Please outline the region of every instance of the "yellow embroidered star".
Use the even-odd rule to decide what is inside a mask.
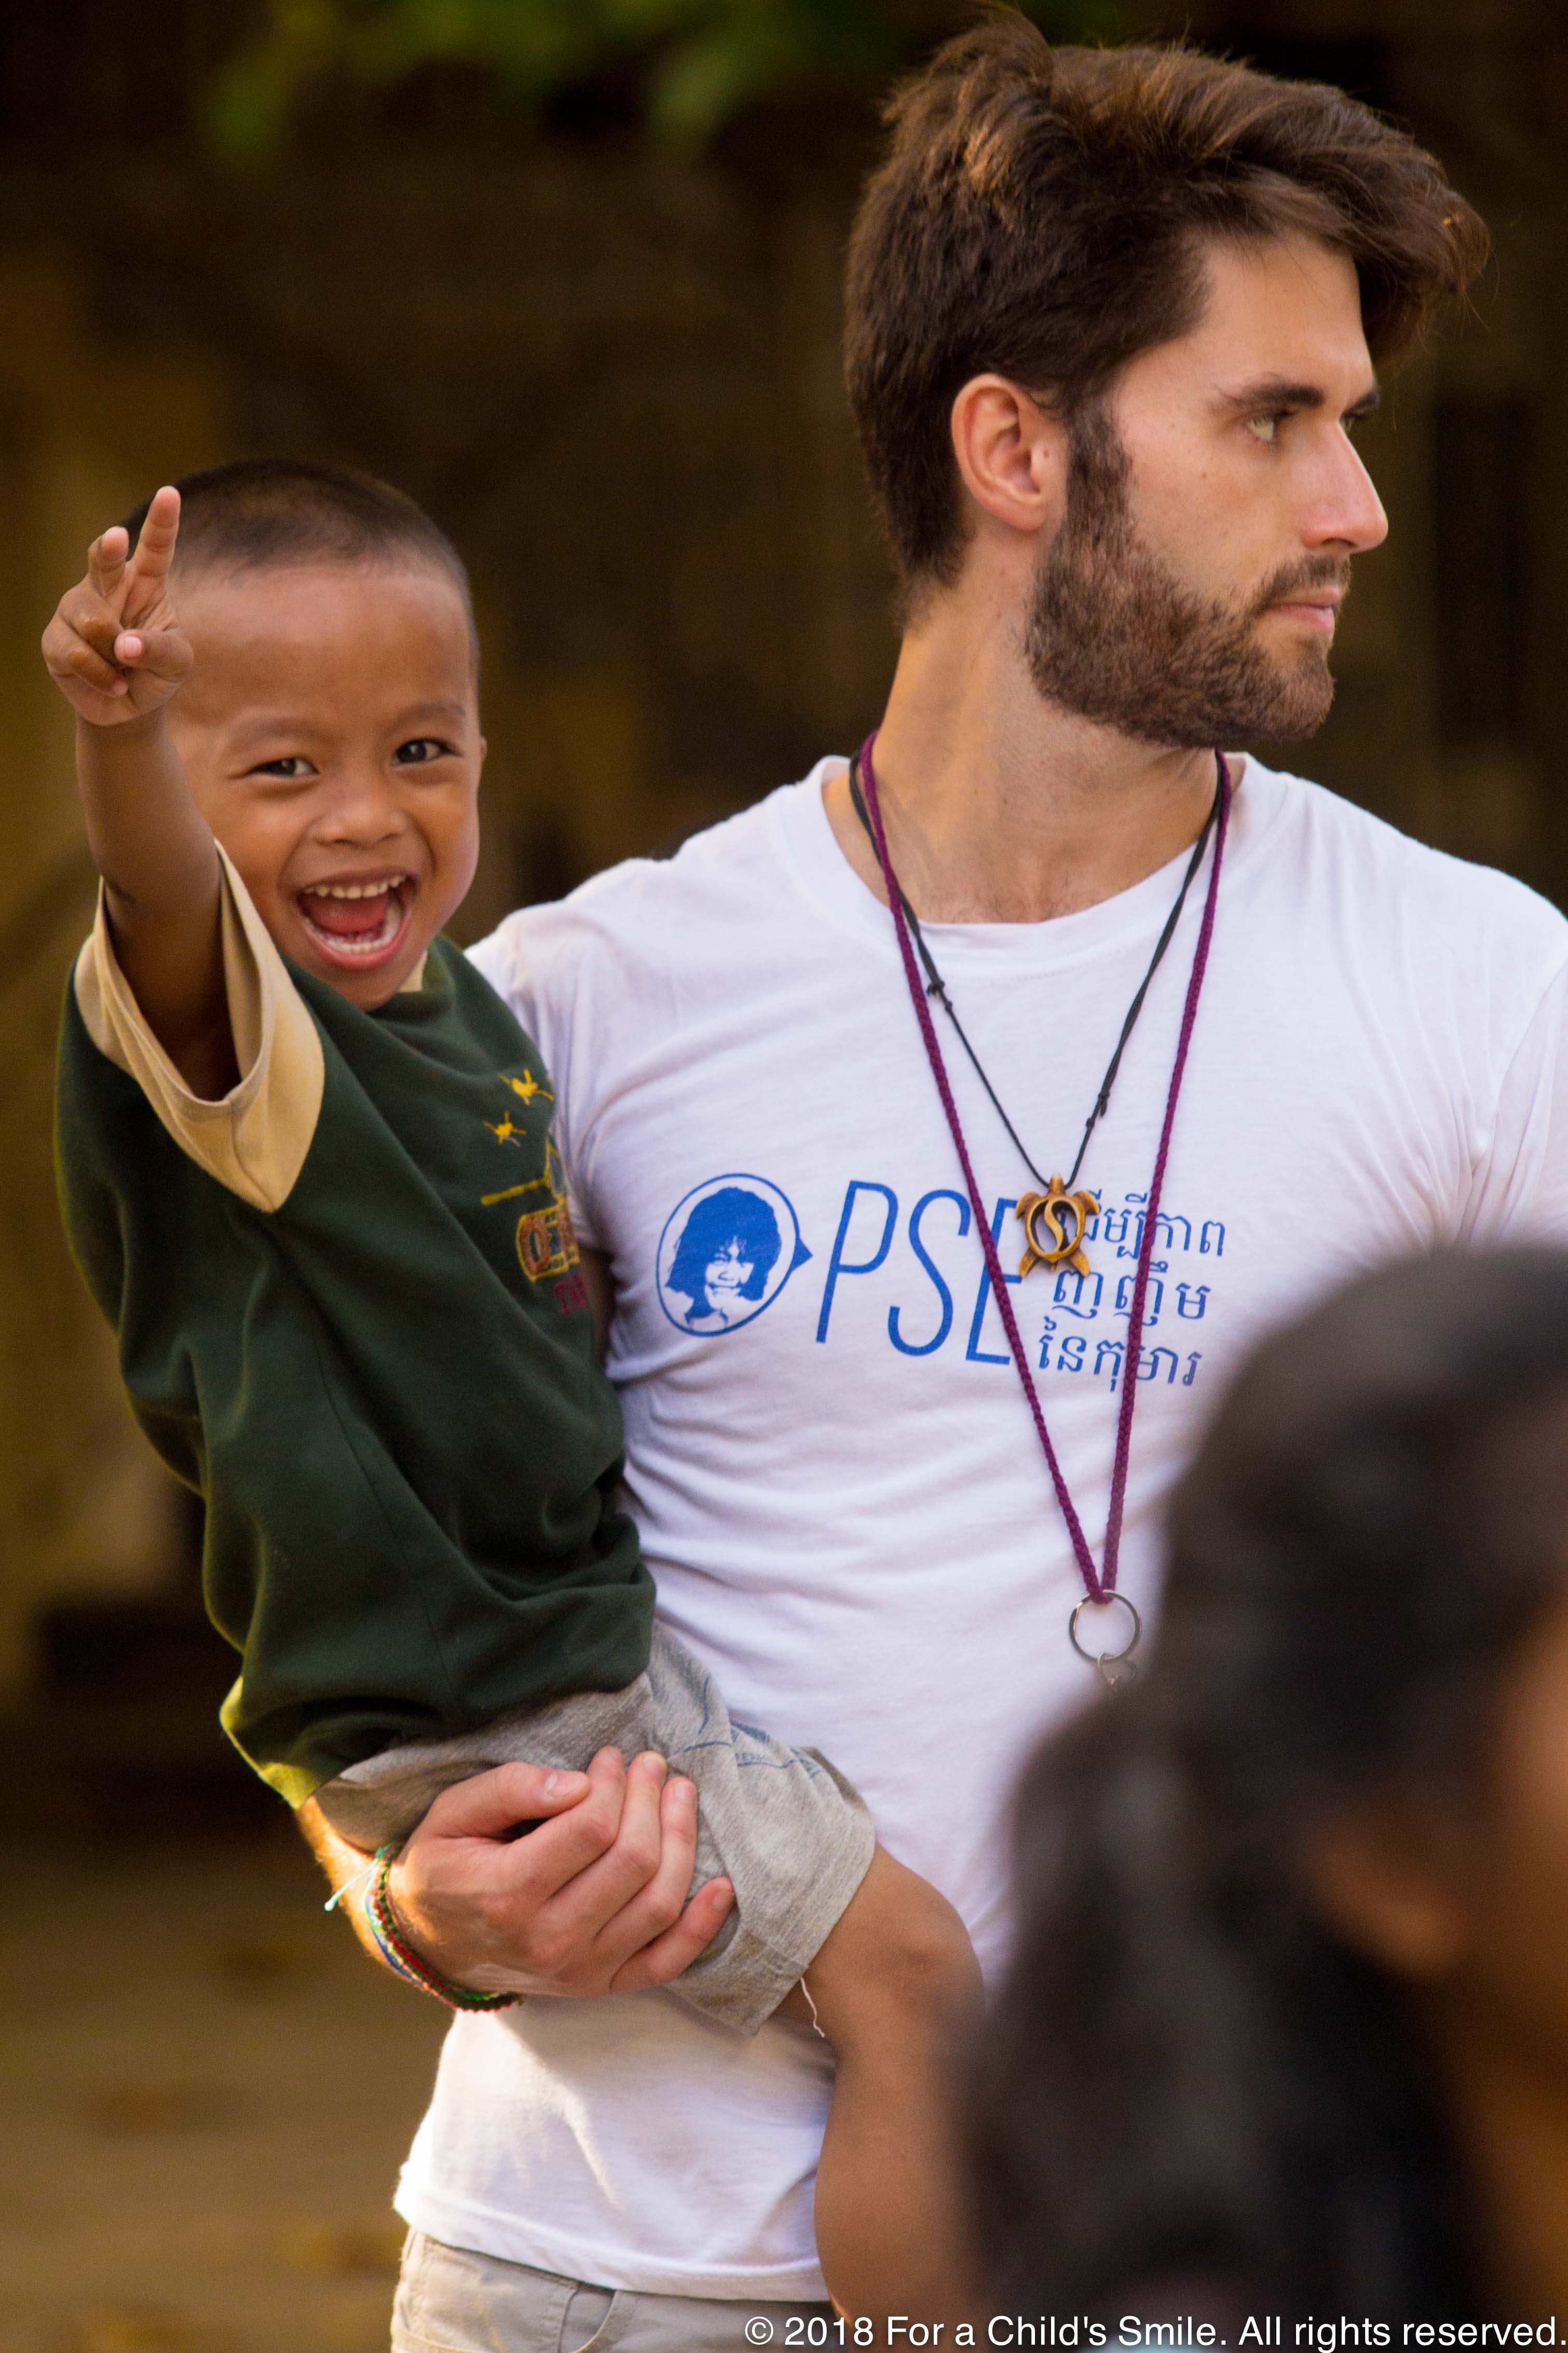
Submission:
[[[531,1071],[526,1071],[521,1078],[505,1077],[504,1082],[526,1104],[540,1097],[548,1102],[554,1101],[553,1095]],[[524,1139],[526,1131],[515,1124],[510,1114],[499,1123],[484,1123],[501,1143]]]

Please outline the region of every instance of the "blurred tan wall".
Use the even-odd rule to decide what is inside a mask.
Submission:
[[[73,783],[70,718],[38,660],[37,638],[57,595],[81,572],[87,542],[174,465],[210,459],[219,448],[220,398],[212,368],[176,350],[127,358],[85,330],[69,261],[45,257],[0,264],[0,510],[5,520],[0,567],[0,677],[7,744],[0,818],[0,1701],[14,1694],[28,1675],[31,1614],[45,1595],[151,1584],[165,1574],[171,1546],[171,1488],[131,1423],[116,1379],[110,1340],[68,1257],[55,1200],[51,1155],[53,1039],[59,997],[71,956],[90,921],[93,888]]]

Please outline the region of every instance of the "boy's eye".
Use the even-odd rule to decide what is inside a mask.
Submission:
[[[1277,443],[1280,428],[1290,412],[1283,410],[1275,412],[1268,412],[1247,420],[1247,430],[1267,446],[1273,446]]]
[[[271,776],[285,780],[299,780],[312,775],[314,771],[310,761],[303,755],[286,755],[256,764],[247,774]]]
[[[455,747],[442,739],[425,737],[410,740],[400,745],[394,755],[395,762],[401,765],[423,765],[444,757],[455,756]]]

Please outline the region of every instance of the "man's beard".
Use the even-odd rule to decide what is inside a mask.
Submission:
[[[1037,573],[1023,646],[1033,681],[1042,696],[1069,712],[1157,747],[1194,749],[1307,736],[1320,727],[1331,706],[1334,688],[1323,643],[1310,643],[1279,658],[1267,653],[1254,632],[1263,612],[1295,590],[1349,584],[1349,559],[1324,555],[1283,566],[1259,591],[1234,606],[1195,596],[1137,535],[1129,499],[1130,460],[1105,411],[1098,408],[1076,422],[1071,434],[1065,519]]]

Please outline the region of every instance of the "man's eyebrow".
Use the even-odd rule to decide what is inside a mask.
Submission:
[[[1273,409],[1320,410],[1329,404],[1322,385],[1270,375],[1220,396],[1223,407],[1239,416],[1251,416]],[[1358,419],[1373,414],[1381,404],[1381,389],[1374,384],[1341,413],[1346,417]]]

